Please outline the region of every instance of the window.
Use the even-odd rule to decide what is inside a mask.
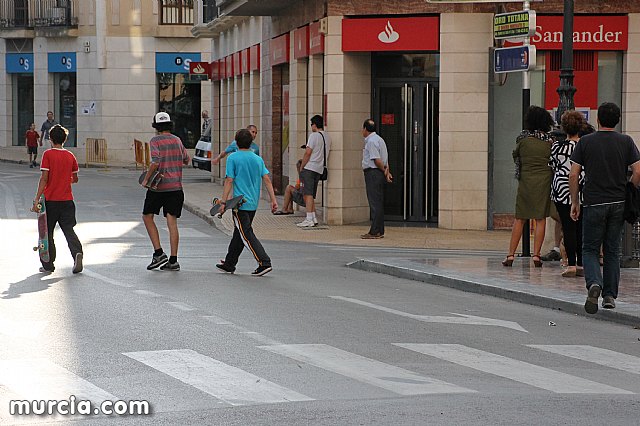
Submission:
[[[194,25],[194,20],[193,16],[194,14],[194,0],[158,0],[160,7],[160,25]]]

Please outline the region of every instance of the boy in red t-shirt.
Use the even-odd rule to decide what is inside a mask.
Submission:
[[[74,260],[73,273],[80,273],[83,268],[83,259],[82,246],[73,228],[76,224],[75,209],[71,185],[78,182],[78,164],[74,155],[62,147],[67,138],[68,130],[60,125],[55,125],[50,130],[49,135],[52,148],[44,152],[41,165],[42,172],[31,211],[37,211],[37,203],[43,193],[46,203],[50,262],[43,262],[39,272],[51,272],[55,271],[54,262],[57,256],[53,236],[54,229],[57,223],[63,232]]]
[[[36,167],[37,150],[39,135],[35,128],[35,123],[32,123],[27,131],[25,135],[26,141],[27,151],[29,155],[29,160],[30,168]],[[40,140],[40,146],[42,146],[42,142]]]

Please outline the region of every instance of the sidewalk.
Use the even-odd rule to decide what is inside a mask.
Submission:
[[[262,199],[254,221],[254,227],[261,240],[291,241],[372,247],[439,249],[434,255],[401,259],[388,257],[382,258],[363,259],[347,266],[353,268],[460,289],[464,291],[495,296],[525,303],[640,327],[640,270],[631,268],[621,270],[620,294],[615,310],[601,310],[593,316],[584,313],[585,290],[584,278],[561,278],[562,269],[559,262],[545,262],[542,268],[534,268],[530,259],[517,258],[512,268],[503,267],[500,262],[506,253],[510,231],[485,231],[449,230],[419,226],[387,226],[384,240],[361,240],[360,235],[368,231],[368,223],[338,226],[321,226],[311,229],[300,229],[294,225],[304,219],[304,210],[288,216],[271,215],[268,200]],[[213,218],[209,214],[212,196],[222,196],[222,185],[204,181],[188,182],[184,183],[185,197],[185,208],[229,235],[233,233],[233,224],[230,215],[224,215],[222,219]],[[465,250],[477,253],[469,256],[460,256]],[[487,254],[482,256],[476,255],[479,251]],[[447,254],[448,249],[456,251]]]

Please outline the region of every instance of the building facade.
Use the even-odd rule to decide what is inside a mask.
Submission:
[[[224,149],[235,130],[253,122],[259,123],[263,156],[280,191],[295,177],[295,163],[304,153],[300,148],[309,133],[309,117],[322,113],[333,142],[329,163],[329,179],[320,196],[330,225],[368,221],[368,210],[361,167],[362,139],[360,131],[365,118],[373,117],[388,146],[393,183],[386,186],[385,217],[389,220],[458,229],[491,229],[511,226],[516,188],[511,155],[522,121],[522,74],[495,75],[492,70],[490,49],[504,46],[493,39],[493,14],[522,9],[522,2],[495,4],[439,4],[418,0],[369,0],[357,2],[299,0],[266,2],[254,1],[219,0],[197,2],[216,13],[194,26],[193,33],[201,38],[210,38],[213,67],[214,150]],[[640,55],[640,3],[628,0],[614,1],[586,0],[575,3],[574,39],[576,78],[576,105],[595,126],[597,105],[607,100],[620,104],[624,113],[620,129],[640,141],[639,67]],[[537,48],[537,68],[531,72],[531,102],[552,111],[557,107],[563,7],[563,0],[530,3],[538,16],[536,35],[530,40]],[[223,167],[211,173],[222,177]]]
[[[109,164],[132,165],[134,161],[133,139],[148,140],[154,134],[150,124],[154,113],[161,109],[169,112],[176,123],[176,133],[187,147],[193,147],[200,136],[200,115],[203,98],[210,102],[209,84],[191,80],[188,74],[188,64],[192,61],[208,60],[210,42],[193,37],[190,31],[194,23],[194,9],[192,0],[4,0],[0,6],[0,128],[0,158],[17,160],[24,159],[25,131],[33,121],[38,132],[49,110],[54,112],[55,119],[71,131],[67,145],[83,163],[86,138],[106,138]]]

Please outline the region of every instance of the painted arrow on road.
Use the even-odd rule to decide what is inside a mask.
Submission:
[[[374,304],[356,299],[339,296],[329,296],[330,298],[344,301],[368,307],[382,311],[424,322],[435,323],[455,324],[474,325],[495,326],[507,328],[527,333],[528,331],[515,322],[496,319],[456,313],[450,313],[457,316],[430,316],[413,314]]]

